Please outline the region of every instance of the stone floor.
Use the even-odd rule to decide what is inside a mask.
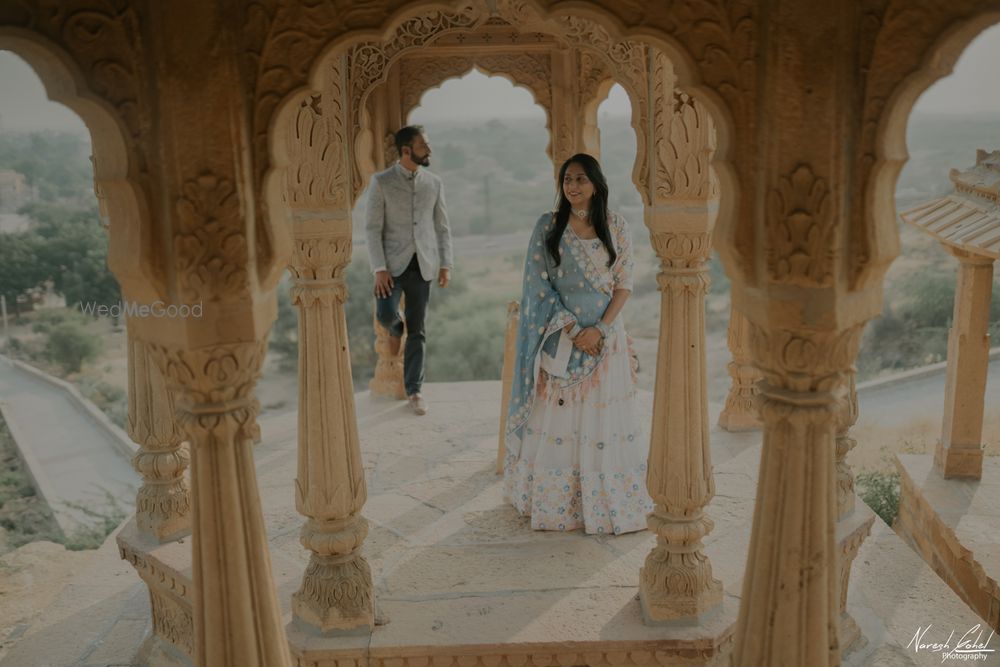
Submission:
[[[373,571],[380,616],[386,622],[364,637],[332,639],[309,637],[290,626],[292,641],[309,655],[298,664],[321,664],[320,659],[353,656],[380,665],[411,663],[387,658],[435,658],[434,664],[485,664],[475,656],[508,654],[510,664],[621,664],[690,656],[683,664],[705,664],[697,657],[714,644],[727,650],[738,606],[759,462],[760,435],[711,432],[717,494],[708,510],[716,525],[705,541],[707,553],[727,592],[722,610],[699,623],[650,628],[642,624],[637,599],[638,570],[654,539],[647,532],[616,537],[534,532],[501,499],[501,480],[495,473],[500,383],[479,382],[427,386],[430,414],[417,418],[401,403],[357,397],[361,444],[367,471],[369,499],[364,512],[372,527],[364,549]],[[907,647],[915,633],[931,625],[924,640],[944,641],[950,628],[961,634],[979,619],[889,527],[879,521],[858,555],[851,580],[849,609],[866,636],[866,644],[848,657],[847,665],[940,665],[941,654]],[[106,599],[92,587],[79,593],[92,596],[73,616],[63,613],[51,627],[39,622],[13,647],[2,665],[95,665],[95,649],[115,641],[116,657],[137,650],[146,626],[135,614],[133,587],[118,586]],[[263,442],[256,449],[258,478],[272,549],[272,563],[279,596],[289,621],[290,597],[299,585],[309,556],[297,539],[303,520],[294,508],[296,414],[291,412],[262,419]],[[161,553],[177,570],[188,570],[189,546],[174,544]],[[120,575],[122,564],[108,554],[97,564]],[[88,653],[70,660],[72,646],[85,647]],[[987,664],[1000,664],[992,653]],[[61,658],[48,660],[54,650]]]

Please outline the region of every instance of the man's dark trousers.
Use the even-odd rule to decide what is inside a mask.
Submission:
[[[405,295],[404,316],[407,337],[404,354],[404,386],[408,396],[420,392],[424,377],[425,341],[425,316],[430,294],[431,281],[423,280],[417,258],[415,254],[407,267],[401,275],[393,277],[393,285],[390,295],[384,298],[376,298],[376,316],[379,322],[392,336],[401,337],[404,331],[404,323],[399,317],[398,309],[401,295]]]

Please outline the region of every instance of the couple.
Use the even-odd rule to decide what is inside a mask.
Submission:
[[[645,486],[648,444],[637,414],[634,358],[620,313],[632,290],[633,259],[630,233],[624,218],[608,210],[608,185],[597,161],[587,154],[576,154],[560,167],[559,202],[556,211],[542,215],[536,224],[526,254],[516,356],[506,436],[505,496],[523,516],[531,516],[531,528],[617,534],[644,529],[653,505]],[[423,377],[424,315],[435,266],[440,262],[439,285],[447,286],[452,259],[450,237],[440,178],[417,171],[428,164],[431,151],[421,128],[404,128],[395,136],[400,162],[375,177],[369,202],[368,245],[375,276],[378,320],[388,329],[397,351],[404,325],[397,312],[400,292],[406,293],[406,343],[404,377],[410,403],[419,415],[427,411],[419,392]],[[424,232],[422,246],[416,235],[433,223],[436,235]]]

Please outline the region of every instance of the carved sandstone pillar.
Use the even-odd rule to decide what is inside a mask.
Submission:
[[[137,494],[136,509],[136,524],[139,534],[153,538],[159,544],[191,534],[191,503],[189,487],[185,475],[190,459],[186,443],[182,442],[182,432],[175,422],[174,403],[160,370],[149,360],[146,344],[135,337],[133,324],[126,327],[128,346],[128,408],[127,431],[130,438],[139,445],[140,449],[133,458],[132,465],[142,477],[142,484]]]
[[[289,655],[271,572],[269,552],[256,481],[253,453],[257,406],[253,391],[266,351],[266,340],[219,345],[190,350],[150,344],[150,353],[175,393],[177,414],[191,444],[191,470],[194,505],[193,522],[193,560],[195,659],[197,665],[289,665]]]
[[[758,406],[758,392],[757,384],[760,378],[760,374],[751,362],[749,340],[749,323],[744,315],[735,308],[731,307],[727,339],[728,345],[732,358],[727,368],[732,381],[724,408],[719,417],[719,426],[727,431],[735,432],[759,429],[761,425]]]
[[[503,366],[502,371],[501,404],[499,424],[498,451],[496,465],[496,474],[503,474],[505,454],[505,431],[514,371],[520,311],[520,304],[516,300],[508,303],[504,348]]]
[[[845,62],[834,49],[816,47],[828,37],[859,53],[869,47],[865,33],[856,29],[864,10],[827,1],[821,4],[775,0],[769,2],[767,20],[759,25],[764,66],[752,75],[754,92],[724,93],[734,110],[727,155],[738,190],[717,233],[718,248],[732,282],[733,303],[751,321],[751,358],[763,377],[760,384],[763,439],[755,508],[733,653],[733,666],[784,665],[835,666],[841,664],[841,585],[845,575],[839,542],[836,440],[841,425],[842,399],[855,361],[864,324],[882,310],[881,280],[899,245],[891,189],[884,188],[886,157],[882,147],[883,134],[870,130],[884,120],[890,106],[874,96],[875,116],[844,112],[842,91],[870,85],[863,69]]]
[[[705,298],[710,282],[706,265],[710,249],[710,234],[652,233],[654,246],[663,263],[658,279],[661,292],[660,340],[658,348],[653,421],[649,455],[648,488],[656,506],[647,523],[657,536],[657,544],[647,557],[640,571],[640,598],[646,622],[659,622],[696,616],[721,603],[723,591],[721,582],[713,578],[711,563],[703,551],[702,539],[715,526],[703,510],[715,493],[709,446],[704,344]]]
[[[347,294],[344,273],[352,255],[351,212],[353,198],[349,120],[344,112],[349,108],[346,62],[341,55],[323,72],[320,91],[307,94],[286,127],[285,142],[291,165],[286,172],[286,198],[291,205],[294,251],[289,269],[293,277],[292,302],[299,307],[299,397],[298,462],[295,490],[296,508],[306,519],[300,534],[301,544],[312,553],[301,585],[291,600],[295,622],[327,634],[371,629],[374,625],[371,572],[360,551],[369,527],[360,513],[367,497],[358,433],[344,304]]]
[[[293,614],[297,620],[325,633],[371,629],[374,623],[371,571],[360,550],[368,531],[368,523],[360,514],[366,499],[365,477],[358,436],[344,304],[347,296],[343,273],[352,253],[350,236],[316,233],[321,226],[315,224],[313,233],[304,238],[299,227],[292,272],[294,277],[293,302],[299,306],[299,445],[295,508],[308,519],[301,531],[301,543],[312,552],[300,589],[293,596]]]
[[[191,470],[194,663],[205,666],[288,667],[290,656],[272,574],[253,457],[253,442],[257,434],[255,386],[265,354],[267,333],[276,316],[276,285],[291,249],[275,190],[264,186],[265,165],[254,158],[252,107],[246,98],[250,86],[238,55],[240,29],[226,5],[179,0],[170,4],[148,3],[143,9],[144,31],[156,36],[144,45],[143,59],[158,76],[158,84],[147,92],[149,121],[141,135],[151,159],[145,185],[154,225],[146,242],[154,254],[150,274],[158,281],[157,291],[167,304],[201,306],[188,318],[136,318],[136,338],[147,342],[149,355],[165,378],[175,403],[176,418],[190,444]]]
[[[844,333],[805,336],[796,332],[755,330],[754,337],[757,361],[767,359],[761,390],[761,411],[764,433],[754,521],[743,587],[743,598],[736,637],[734,665],[839,665],[840,572],[835,534],[836,504],[834,448],[838,407],[836,370],[824,378],[823,359],[837,358],[845,373],[856,351],[861,327]],[[806,383],[823,385],[819,391],[806,391],[802,385]],[[851,350],[850,360],[838,351]]]
[[[942,432],[935,454],[935,464],[946,478],[960,478],[977,479],[981,478],[983,453],[982,436],[985,391],[988,371],[990,341],[988,331],[993,275],[993,260],[946,246],[960,260],[955,296],[953,323],[949,333],[944,414]]]
[[[390,350],[389,333],[378,321],[373,312],[373,327],[376,335],[375,348],[377,359],[373,377],[369,382],[369,390],[372,396],[376,396],[401,400],[406,398],[404,382],[404,368],[403,355],[405,350],[406,334],[401,338],[398,351],[393,355]],[[405,297],[400,298],[400,308],[401,312],[405,303]]]
[[[709,165],[714,132],[705,109],[689,96],[674,89],[674,70],[663,54],[652,51],[649,85],[651,150],[647,151],[649,161],[646,224],[662,267],[658,279],[661,296],[661,314],[647,485],[655,507],[647,522],[658,539],[640,571],[640,599],[647,624],[694,617],[722,603],[722,583],[713,578],[711,563],[703,551],[702,539],[714,526],[703,510],[715,494],[708,435],[705,342],[705,298],[709,284],[707,264],[711,249],[711,230],[717,207],[710,202],[711,184]]]

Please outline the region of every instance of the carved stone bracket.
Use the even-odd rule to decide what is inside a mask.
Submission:
[[[817,176],[809,165],[801,164],[785,177],[769,192],[767,200],[767,265],[771,281],[809,287],[827,287],[832,286],[834,253],[838,245],[834,236],[836,228],[832,213],[829,189],[825,180]]]
[[[228,179],[206,171],[182,184],[182,194],[176,201],[178,227],[173,239],[175,266],[182,296],[189,305],[199,301],[238,300],[247,297],[249,287],[247,267],[249,259],[248,244],[239,202],[233,183]]]

